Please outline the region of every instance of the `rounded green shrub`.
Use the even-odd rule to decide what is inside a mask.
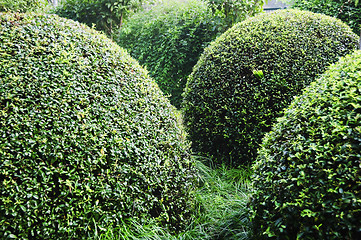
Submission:
[[[356,34],[359,34],[361,30],[361,3],[357,0],[349,0],[345,1],[333,0],[294,0],[292,8],[298,8],[298,9],[311,11],[316,13],[320,13],[338,18],[340,19],[350,26]]]
[[[254,166],[255,173],[254,184],[255,191],[251,202],[253,230],[256,239],[266,239],[274,235],[274,239],[360,239],[361,235],[361,124],[361,50],[342,59],[336,64],[330,67],[328,71],[304,90],[302,95],[296,98],[273,127],[271,132],[266,135],[263,141],[258,160]]]
[[[337,61],[339,57],[345,55],[357,47],[358,38],[351,29],[339,20],[319,14],[296,10],[285,10],[256,16],[246,20],[236,25],[215,40],[203,53],[188,80],[184,95],[184,118],[194,150],[202,155],[213,156],[215,163],[224,162],[236,166],[253,161],[264,133],[268,131],[275,118],[279,116],[282,109],[290,103],[295,96],[331,63]]]
[[[114,36],[114,40],[121,46],[127,49],[131,55],[137,59],[142,65],[146,66],[150,73],[164,93],[170,96],[171,103],[176,107],[180,106],[182,99],[181,95],[187,79],[203,50],[208,43],[215,39],[218,29],[221,23],[217,23],[214,19],[214,15],[204,2],[199,0],[179,1],[168,1],[152,6],[150,10],[146,10],[137,13],[127,20],[119,32]]]
[[[179,114],[164,96],[155,82],[150,79],[146,71],[122,49],[103,35],[81,24],[52,15],[42,15],[9,13],[0,15],[0,210],[0,236],[23,239],[88,239],[131,218],[139,222],[146,222],[150,217],[174,230],[182,229],[190,215],[193,204],[191,196],[196,176],[189,154],[189,147],[180,124]]]

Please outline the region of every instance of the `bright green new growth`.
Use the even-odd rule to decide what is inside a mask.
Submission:
[[[0,236],[7,237],[52,239],[88,239],[111,227],[121,224],[123,220],[130,218],[140,222],[145,222],[152,218],[174,230],[182,228],[189,217],[192,210],[190,195],[196,177],[188,153],[189,145],[185,140],[177,112],[163,95],[154,81],[149,78],[146,71],[122,49],[104,36],[81,24],[52,15],[30,15],[9,13],[0,15],[0,209]]]
[[[298,96],[285,111],[284,115],[273,127],[271,132],[264,138],[259,158],[254,166],[255,171],[254,182],[255,191],[252,204],[254,231],[257,240],[267,236],[275,235],[277,239],[296,239],[296,235],[303,239],[360,239],[361,233],[360,225],[361,213],[361,183],[360,179],[361,143],[361,50],[342,59],[336,64],[330,67],[324,75],[309,86],[299,98]]]
[[[281,110],[291,102],[294,97],[331,63],[337,61],[339,56],[343,56],[356,48],[358,39],[351,29],[339,20],[319,14],[295,10],[288,10],[266,14],[262,14],[239,23],[225,33],[212,43],[204,52],[194,69],[188,80],[184,95],[184,109],[185,121],[194,151],[201,154],[215,157],[216,163],[224,162],[236,166],[252,161],[256,155],[258,147],[265,132],[269,131],[274,119],[280,115]]]

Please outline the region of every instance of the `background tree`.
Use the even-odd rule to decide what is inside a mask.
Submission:
[[[293,8],[297,8],[303,10],[308,10],[317,13],[322,13],[326,15],[332,16],[340,19],[350,26],[356,34],[360,34],[361,22],[361,5],[358,0],[294,0]]]
[[[135,11],[141,8],[143,0],[67,0],[59,4],[59,5],[53,12],[62,17],[75,20],[86,24],[91,27],[94,25],[96,29],[102,31],[108,35],[111,36],[115,29],[119,29],[123,23],[124,19],[130,14]]]
[[[259,0],[208,0],[208,4],[211,9],[215,15],[216,19],[223,23],[223,30],[226,30],[232,26],[236,23],[242,21],[248,17],[254,16],[257,12],[258,14],[262,9],[264,2]]]
[[[48,4],[47,0],[0,0],[0,12],[10,11],[17,12],[21,12],[40,11],[44,9],[45,9]]]
[[[213,40],[227,29],[235,22],[243,20],[248,16],[254,15],[262,10],[263,0],[244,0],[240,1],[226,0],[219,0],[216,2],[193,0],[182,1],[176,0],[167,0],[150,6],[150,8],[135,14],[129,18],[122,28],[114,37],[115,41],[120,45],[128,50],[132,56],[139,60],[141,64],[145,65],[162,90],[170,97],[171,102],[175,107],[180,107],[182,100],[182,93],[188,76],[192,70],[204,48]]]

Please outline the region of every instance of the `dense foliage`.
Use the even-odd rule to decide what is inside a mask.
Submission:
[[[185,85],[187,77],[196,63],[200,54],[208,43],[216,37],[217,29],[216,22],[213,21],[213,14],[204,2],[197,0],[184,1],[184,2],[175,0],[166,2],[154,6],[149,10],[139,12],[130,18],[114,38],[117,43],[128,50],[132,56],[139,60],[141,64],[146,66],[152,76],[164,92],[169,95],[173,105],[179,107],[181,100],[181,94]]]
[[[129,217],[142,223],[152,218],[174,230],[183,227],[192,209],[190,198],[195,176],[188,152],[189,144],[185,141],[177,111],[163,95],[155,82],[149,78],[146,71],[122,49],[104,36],[81,24],[52,15],[30,15],[9,13],[0,15],[0,193],[0,235],[5,238],[36,239],[88,239],[95,234],[120,224]]]
[[[263,8],[264,1],[260,0],[207,0],[208,5],[212,10],[218,20],[222,22],[225,30],[231,27],[236,23],[244,20],[248,17],[254,16],[256,14],[262,11],[262,6]]]
[[[110,35],[116,30],[120,28],[123,23],[125,18],[133,12],[141,8],[143,1],[141,0],[63,0],[58,8],[54,9],[54,13],[62,17],[75,20],[86,24],[91,27],[95,24],[96,29],[102,31],[107,34]]]
[[[334,65],[320,78],[309,86],[300,97],[295,99],[264,139],[258,160],[255,166],[254,187],[256,191],[253,198],[252,204],[255,239],[267,238],[273,236],[278,239],[361,239],[361,182],[360,178],[361,146],[361,51],[357,51],[352,55],[341,59],[339,63]]]
[[[47,6],[48,2],[47,0],[0,0],[0,12],[12,11],[17,12],[37,11],[43,9]]]
[[[361,30],[361,3],[357,0],[341,0],[343,1],[337,0],[294,0],[293,7],[303,10],[308,10],[317,13],[321,13],[341,19],[343,21],[351,27],[355,33],[359,34]]]
[[[309,12],[296,10],[283,10],[268,14],[262,14],[239,23],[225,33],[212,43],[203,53],[188,80],[184,95],[184,109],[185,121],[194,150],[204,155],[216,157],[215,163],[222,161],[236,166],[251,161],[255,157],[258,147],[265,132],[269,131],[271,125],[282,109],[290,103],[293,98],[297,94],[331,63],[337,61],[339,57],[345,55],[356,48],[358,38],[347,25],[334,18]]]

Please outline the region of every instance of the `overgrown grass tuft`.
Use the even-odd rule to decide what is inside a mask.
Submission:
[[[118,228],[110,229],[104,234],[97,239],[104,240],[116,239],[123,240],[189,240],[194,239],[215,240],[228,239],[226,240],[238,239],[236,240],[248,239],[249,220],[247,212],[247,204],[250,194],[250,180],[252,172],[248,166],[241,169],[235,169],[223,166],[214,169],[203,164],[204,159],[196,156],[196,165],[200,175],[200,187],[196,190],[195,195],[198,205],[198,211],[186,230],[175,235],[170,232],[166,229],[151,222],[147,224],[142,224],[132,221],[125,223]]]

